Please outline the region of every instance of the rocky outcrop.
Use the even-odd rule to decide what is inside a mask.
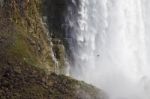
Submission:
[[[104,95],[101,91],[90,85],[83,83],[85,82],[80,82],[72,79],[72,78],[61,75],[57,75],[53,73],[49,75],[46,74],[44,70],[43,72],[41,69],[31,66],[26,65],[18,66],[9,66],[3,65],[0,70],[0,99],[104,99],[103,96]]]
[[[0,58],[0,99],[98,99],[103,99],[103,93],[99,90],[92,86],[79,81],[73,80],[72,78],[61,75],[56,75],[55,72],[63,74],[65,66],[65,53],[64,42],[62,42],[60,38],[53,38],[52,35],[49,35],[49,30],[46,28],[47,24],[43,21],[45,17],[43,13],[43,0],[0,0]],[[55,57],[58,63],[56,65]]]
[[[52,71],[55,69],[55,65],[51,55],[52,54],[51,49],[50,40],[49,42],[48,37],[46,33],[46,29],[42,28],[44,27],[42,21],[41,16],[39,12],[41,8],[40,5],[40,0],[29,0],[31,1],[23,0],[4,0],[4,3],[2,7],[1,5],[0,11],[1,15],[0,13],[0,39],[2,48],[0,50],[0,56],[1,60],[0,63],[1,63],[3,59],[3,64],[13,62],[13,65],[16,65],[17,61],[21,62],[19,63],[21,64],[26,63],[30,65],[37,66],[41,68],[47,68],[48,71]]]

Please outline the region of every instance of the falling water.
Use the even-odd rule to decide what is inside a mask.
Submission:
[[[78,12],[79,15],[78,20],[69,20],[72,22],[77,21],[78,25],[73,25],[77,32],[72,32],[72,37],[76,43],[70,43],[70,46],[73,48],[72,51],[74,59],[74,64],[70,67],[72,67],[71,72],[72,76],[78,79],[83,80],[96,86],[102,89],[109,95],[110,99],[150,99],[150,69],[149,65],[150,53],[149,55],[150,47],[150,15],[149,11],[150,7],[150,0],[81,0],[80,10]]]

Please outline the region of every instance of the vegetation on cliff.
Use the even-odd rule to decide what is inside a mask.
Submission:
[[[65,58],[65,52],[63,44],[59,38],[51,38],[46,27],[46,23],[43,22],[43,1],[41,0],[0,0],[1,4],[0,5],[0,99],[99,99],[98,94],[99,90],[93,87],[82,82],[77,81],[65,76],[61,75],[57,75],[53,72],[59,71],[59,73],[64,73],[65,63],[64,56]],[[55,63],[54,56],[58,60],[58,64]]]

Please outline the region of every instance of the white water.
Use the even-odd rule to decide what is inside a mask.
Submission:
[[[79,12],[81,16],[78,21],[79,25],[78,31],[80,32],[75,33],[75,38],[77,42],[77,47],[72,51],[75,59],[75,63],[71,71],[73,77],[78,79],[83,80],[96,86],[102,89],[109,95],[110,99],[150,99],[150,56],[150,13],[150,0],[81,0],[81,8]]]

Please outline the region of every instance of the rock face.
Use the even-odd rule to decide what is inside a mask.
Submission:
[[[39,12],[41,8],[40,5],[40,0],[30,0],[29,2],[26,0],[5,0],[3,6],[1,6],[0,11],[0,40],[1,44],[0,55],[0,63],[3,62],[4,64],[8,63],[12,64],[13,61],[13,65],[17,65],[18,61],[20,65],[21,64],[25,63],[29,65],[37,66],[41,68],[47,68],[48,71],[53,71],[55,67],[54,62],[51,55],[51,47],[50,42],[46,33],[46,29],[42,28],[44,27],[42,21],[41,16]]]
[[[21,67],[11,66],[3,66],[0,70],[1,75],[0,76],[0,99],[103,99],[103,95],[101,91],[97,89],[90,85],[85,84],[84,82],[80,82],[72,79],[68,77],[61,75],[57,75],[53,73],[49,75],[48,76],[45,72],[38,68],[31,66],[25,65]],[[99,96],[100,94],[101,98]]]
[[[92,86],[72,79],[68,77],[61,75],[56,75],[55,72],[58,71],[57,73],[62,74],[64,73],[65,63],[65,50],[63,42],[58,38],[52,38],[48,33],[47,25],[43,21],[43,0],[0,0],[0,99],[103,99],[103,93],[99,90]],[[55,57],[58,61],[56,65]]]

